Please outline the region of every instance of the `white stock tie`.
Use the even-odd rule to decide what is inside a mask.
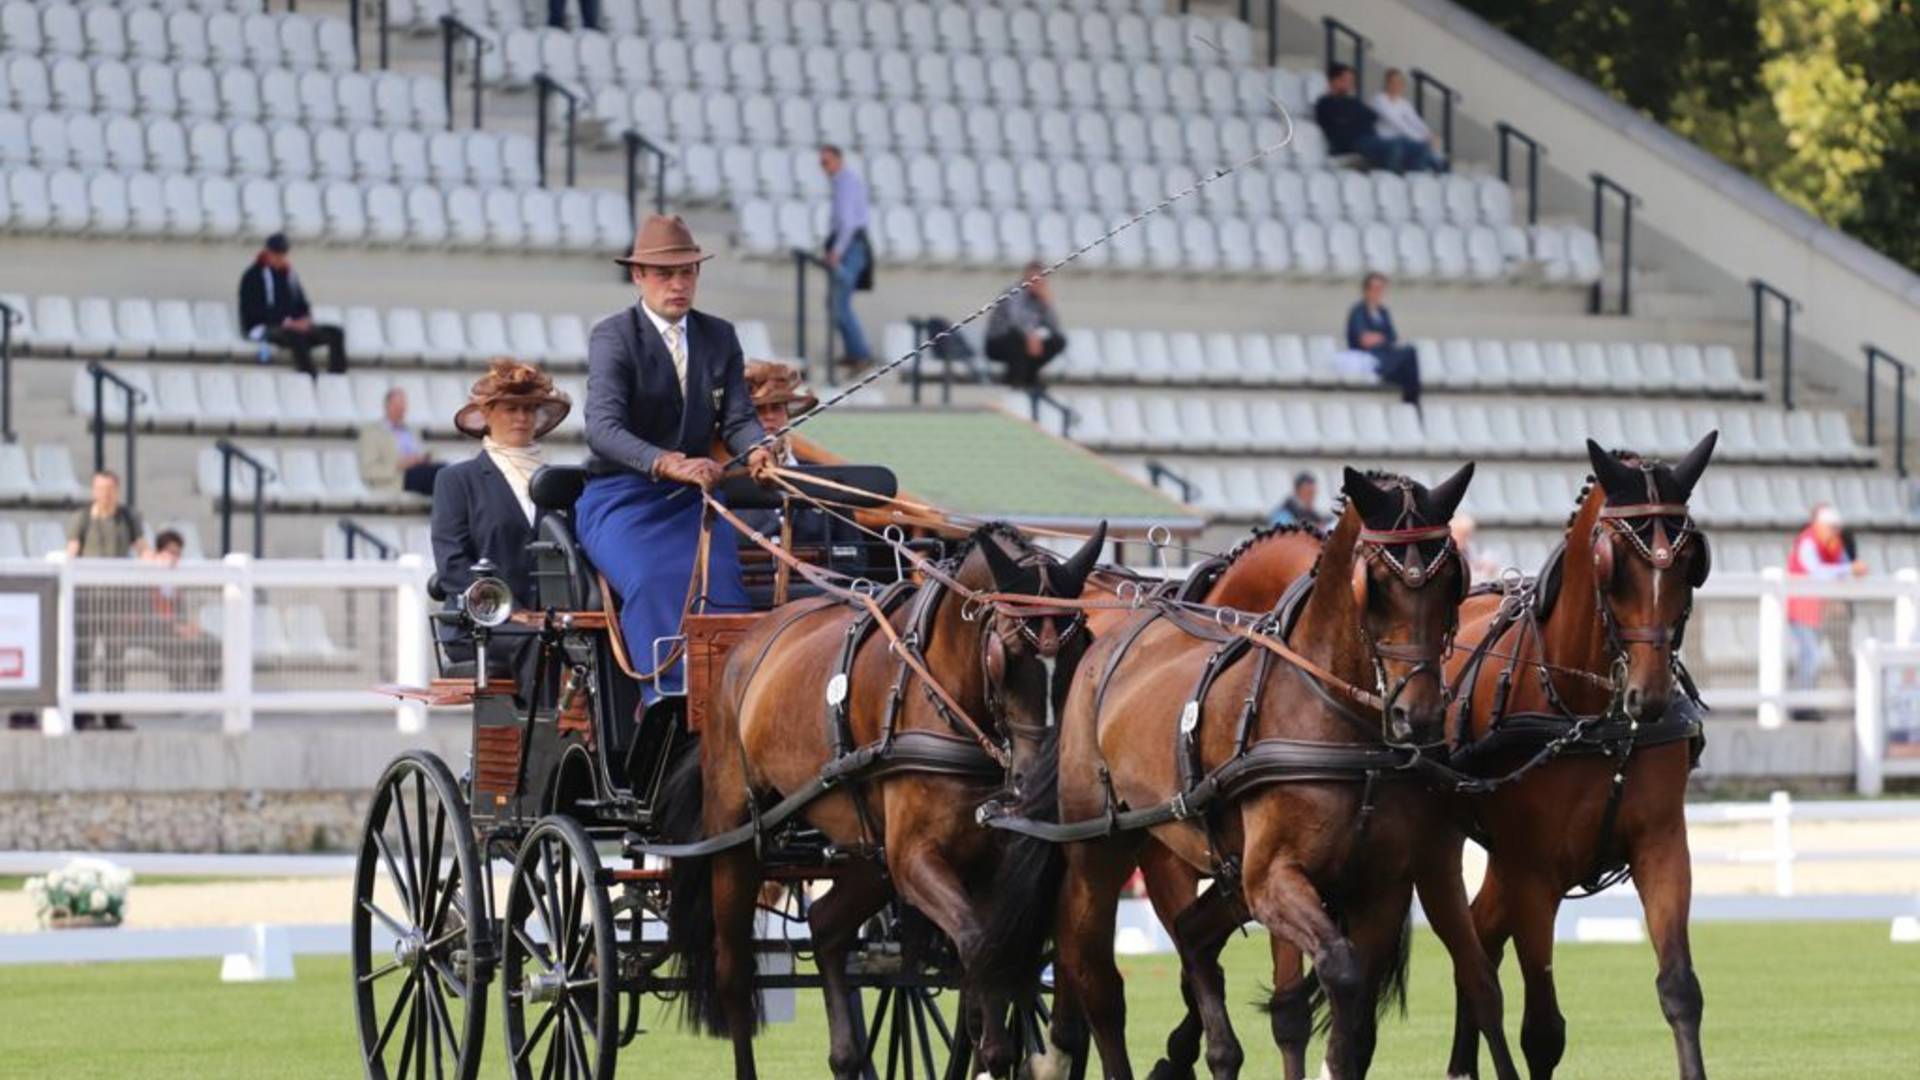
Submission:
[[[683,341],[683,325],[678,323],[666,326],[665,340],[676,371],[677,378],[684,398],[687,387],[687,361]]]

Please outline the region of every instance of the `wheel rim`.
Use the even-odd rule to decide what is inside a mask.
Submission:
[[[503,957],[508,1052],[513,1076],[588,1080],[610,1076],[621,1035],[617,1017],[612,915],[605,891],[598,883],[599,863],[588,837],[572,822],[552,819],[536,828],[523,847],[509,889]]]
[[[450,776],[437,760],[408,757],[389,767],[370,804],[357,865],[352,928],[352,968],[364,1066],[370,1079],[472,1080],[484,1034],[485,970],[475,939],[485,934],[484,885],[468,888],[478,878],[469,817]]]

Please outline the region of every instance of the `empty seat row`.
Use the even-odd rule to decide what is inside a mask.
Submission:
[[[88,491],[79,481],[70,448],[64,444],[37,444],[30,447],[21,443],[0,443],[0,503],[31,502],[69,503],[84,500]]]
[[[617,144],[624,131],[635,130],[656,142],[742,144],[755,147],[812,151],[825,142],[839,145],[858,156],[893,151],[905,154],[932,153],[941,158],[1001,156],[1057,162],[1183,165],[1195,170],[1241,161],[1286,140],[1284,120],[1186,116],[1164,111],[1105,110],[902,103],[867,97],[760,94],[737,96],[717,91],[604,90],[593,99],[591,116],[598,121],[603,145]],[[1318,170],[1329,166],[1326,145],[1319,127],[1301,121],[1286,146],[1254,164]]]
[[[1126,270],[1275,274],[1352,279],[1372,269],[1404,278],[1465,282],[1503,281],[1533,269],[1549,283],[1589,282],[1598,278],[1597,245],[1569,238],[1579,227],[1502,228],[1371,224],[1364,229],[1343,221],[1324,226],[1312,220],[1286,224],[1276,219],[1185,217],[1157,214],[1086,252],[1078,265]],[[887,207],[879,211],[870,234],[881,259],[937,265],[1018,266],[1033,258],[1057,259],[1100,238],[1125,218],[1050,210],[1032,213],[1020,209]],[[794,247],[814,247],[824,234],[826,206],[820,202],[750,200],[738,206],[742,244],[752,254],[783,257]],[[1577,245],[1594,258],[1576,265],[1565,257]],[[1550,247],[1559,254],[1553,262],[1541,260],[1538,252]]]
[[[405,554],[416,554],[431,564],[433,557],[430,526],[418,523],[404,525],[381,521],[357,521],[356,526],[372,534],[385,546],[385,551],[362,536],[353,538],[350,557],[348,535],[342,527],[325,529],[322,538],[322,558],[332,560],[376,561]]]
[[[1185,115],[1271,116],[1275,99],[1297,114],[1324,88],[1323,78],[1283,68],[1230,68],[1202,63],[1033,58],[920,51],[730,43],[712,38],[622,37],[544,29],[508,32],[488,73],[507,86],[526,85],[540,74],[595,91],[609,87],[842,96],[885,99],[894,104],[910,102],[1080,107],[1169,111]]]
[[[1760,388],[1743,376],[1729,346],[1683,344],[1416,339],[1424,386],[1453,390],[1522,391],[1626,395],[1759,396]],[[1063,383],[1114,384],[1136,383],[1231,387],[1372,386],[1373,377],[1345,372],[1331,357],[1341,347],[1332,335],[1165,332],[1150,330],[1072,328],[1067,331],[1068,348],[1048,369],[1049,380]]]
[[[58,519],[36,517],[22,518],[0,517],[0,559],[38,559],[66,550],[66,525]]]
[[[286,180],[358,180],[366,184],[390,182],[455,186],[530,188],[540,183],[537,149],[529,136],[476,131],[423,133],[410,130],[326,127],[313,131],[297,126],[265,127],[252,121],[233,125],[207,120],[184,125],[169,118],[146,122],[125,117],[102,118],[94,115],[23,114],[0,110],[0,167],[30,165],[46,172],[71,167],[82,172],[107,168],[124,173],[193,174],[201,176],[276,177]]]
[[[264,121],[270,124],[372,126],[437,130],[447,125],[446,101],[439,79],[386,72],[363,73],[271,68],[259,72],[245,68],[214,69],[198,65],[177,67],[155,62],[128,63],[60,58],[47,62],[37,57],[0,55],[0,108],[32,113],[47,111],[242,121]]]
[[[132,59],[183,64],[211,64],[218,67],[286,67],[346,71],[355,68],[356,54],[349,24],[344,20],[291,13],[263,14],[257,4],[247,4],[251,14],[183,8],[168,11],[153,5],[90,4],[85,6],[38,0],[12,0],[0,6],[0,52],[108,60]]]
[[[401,490],[370,489],[360,472],[357,451],[350,447],[315,448],[250,444],[243,447],[246,453],[260,461],[270,472],[265,481],[263,493],[270,504],[281,510],[335,510],[352,509],[425,511],[430,503],[425,497]],[[195,465],[195,480],[200,493],[217,501],[221,496],[225,465],[222,453],[210,445],[199,452]],[[233,489],[250,499],[255,480],[254,469],[236,460],[233,469]],[[556,463],[575,463],[581,458],[579,452],[562,450],[548,455]]]
[[[1872,460],[1854,440],[1843,414],[1834,410],[1783,412],[1758,406],[1695,407],[1650,404],[1628,409],[1607,405],[1429,400],[1421,412],[1408,405],[1384,403],[1379,396],[1247,399],[1239,396],[1075,394],[1064,399],[1076,414],[1071,433],[1076,440],[1105,449],[1236,453],[1382,454],[1509,458],[1582,457],[1585,438],[1665,458],[1682,454],[1708,431],[1720,430],[1719,455],[1726,460],[1842,464],[1857,464]]]
[[[0,169],[6,197],[0,200],[0,232],[45,232],[87,235],[252,238],[283,230],[295,238],[339,243],[434,248],[576,251],[621,249],[631,238],[631,211],[624,197],[609,191],[456,187],[444,192],[428,184],[405,185],[273,180],[107,172],[86,175],[67,168],[49,174],[36,169]]]

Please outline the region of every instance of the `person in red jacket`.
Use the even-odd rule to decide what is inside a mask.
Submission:
[[[1830,505],[1823,503],[1815,505],[1809,522],[1796,537],[1787,562],[1788,576],[1821,580],[1836,580],[1867,573],[1866,564],[1850,555],[1843,533],[1843,522],[1838,512]],[[1825,601],[1815,597],[1791,597],[1787,604],[1788,626],[1794,653],[1792,688],[1798,690],[1812,689],[1816,685],[1819,671],[1821,634],[1825,613]],[[1796,720],[1819,719],[1818,711],[1796,708],[1792,714]]]

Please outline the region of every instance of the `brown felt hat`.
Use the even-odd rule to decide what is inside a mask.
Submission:
[[[468,436],[479,438],[487,435],[486,410],[492,405],[508,403],[533,404],[537,410],[535,439],[543,437],[564,420],[571,410],[570,397],[555,388],[550,377],[536,366],[504,357],[496,357],[491,362],[490,371],[472,385],[469,402],[456,413],[453,422],[455,427]]]
[[[802,383],[800,371],[791,364],[774,360],[752,360],[746,364],[744,374],[753,406],[786,405],[790,416],[809,412],[819,404],[818,398]]]
[[[697,264],[714,257],[703,253],[683,219],[676,215],[656,215],[645,219],[636,232],[632,251],[628,256],[614,258],[614,262],[627,266],[645,266],[674,267]]]

